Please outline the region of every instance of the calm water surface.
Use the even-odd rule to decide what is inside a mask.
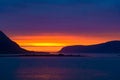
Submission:
[[[1,57],[0,60],[0,80],[120,80],[120,57],[18,57]]]

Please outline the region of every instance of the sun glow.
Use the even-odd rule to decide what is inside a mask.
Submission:
[[[43,46],[44,47],[56,46],[57,47],[57,46],[66,46],[64,44],[61,44],[61,43],[28,43],[26,46],[36,46],[36,47]],[[25,45],[24,46],[25,46]]]
[[[29,35],[25,36],[13,36],[12,39],[16,42],[22,47],[28,50],[39,51],[55,52],[60,50],[62,47],[72,45],[87,45],[99,43],[104,41],[103,39],[95,38],[94,39],[90,37],[79,36],[71,35],[64,35],[60,34],[62,35],[58,34],[60,35],[56,34],[51,34],[51,35],[46,34],[44,35],[37,35],[27,36]]]

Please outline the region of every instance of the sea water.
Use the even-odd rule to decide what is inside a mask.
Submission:
[[[115,56],[111,57],[103,56],[105,57],[0,57],[0,80],[120,80],[120,57]]]

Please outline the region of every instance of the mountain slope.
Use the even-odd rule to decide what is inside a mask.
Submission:
[[[73,46],[67,46],[63,48],[58,52],[63,53],[120,53],[120,41],[110,41],[108,42],[99,44],[86,46],[81,45]]]
[[[16,43],[9,38],[1,31],[0,32],[0,53],[5,53],[3,54],[8,53],[13,53],[11,54],[18,53],[23,53],[27,52],[27,51],[23,49]]]

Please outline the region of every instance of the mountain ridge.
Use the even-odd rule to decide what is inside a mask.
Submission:
[[[60,53],[120,53],[120,41],[118,40],[112,40],[114,41],[110,41],[98,44],[90,45],[84,46],[86,45],[76,45],[63,47],[59,52]]]
[[[0,53],[14,53],[12,54],[17,53],[24,53],[28,51],[20,47],[17,43],[13,41],[8,37],[7,38],[6,34],[4,34],[1,30],[0,33]]]
[[[47,52],[39,52],[35,51],[37,52],[33,51],[29,51],[22,48],[15,42],[13,41],[8,37],[6,37],[8,36],[1,31],[0,32],[0,54],[19,54],[32,55],[49,55],[49,53]],[[25,54],[28,53],[30,54]]]

